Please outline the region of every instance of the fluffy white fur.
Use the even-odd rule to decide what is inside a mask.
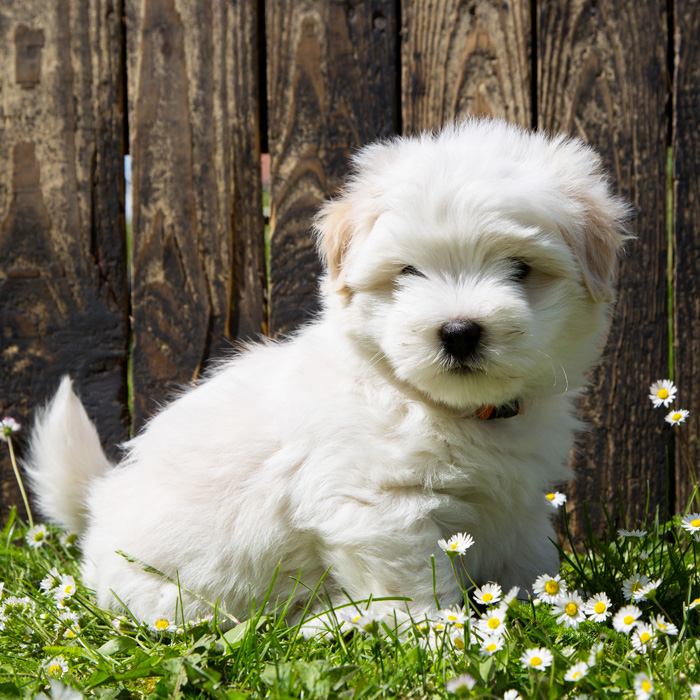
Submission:
[[[211,613],[208,599],[240,619],[262,602],[279,566],[272,600],[293,596],[297,615],[326,571],[323,590],[334,604],[374,597],[408,596],[412,612],[430,611],[435,606],[430,556],[435,554],[437,596],[445,605],[459,600],[459,590],[438,540],[465,530],[476,540],[465,558],[472,578],[528,588],[538,574],[559,568],[545,492],[571,475],[565,466],[577,423],[572,404],[601,350],[607,332],[616,254],[624,238],[625,205],[609,191],[597,156],[578,140],[527,132],[501,122],[470,120],[438,132],[371,145],[356,156],[354,175],[338,198],[326,204],[316,220],[319,249],[328,270],[323,283],[323,309],[318,318],[286,342],[260,344],[225,362],[208,378],[161,410],[127,446],[123,462],[111,467],[68,378],[37,421],[26,466],[43,512],[58,524],[82,533],[85,583],[96,590],[101,606],[126,605],[139,619],[190,618]],[[476,350],[459,363],[445,351],[440,329],[451,321],[473,321],[483,330]],[[484,405],[503,406],[518,402],[521,414],[484,421],[474,415]],[[182,589],[120,555],[119,550],[179,581]]]

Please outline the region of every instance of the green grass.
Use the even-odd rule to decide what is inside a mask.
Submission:
[[[129,616],[99,609],[79,579],[79,551],[73,544],[61,543],[61,532],[50,527],[40,546],[32,547],[26,542],[27,527],[12,512],[0,536],[0,578],[4,583],[0,607],[4,628],[0,634],[0,698],[31,697],[47,690],[53,674],[88,697],[115,698],[213,697],[218,698],[455,698],[447,688],[453,678],[468,672],[475,682],[467,697],[502,697],[507,689],[517,689],[523,698],[555,698],[582,693],[598,698],[635,698],[635,679],[643,673],[653,682],[656,698],[691,698],[692,684],[700,682],[700,609],[687,605],[700,595],[697,562],[700,545],[680,525],[680,515],[668,522],[649,521],[641,538],[610,535],[600,540],[591,535],[581,554],[563,551],[562,578],[585,595],[606,591],[615,610],[625,604],[621,583],[635,572],[662,581],[652,597],[637,604],[645,621],[658,614],[678,627],[677,635],[654,634],[655,648],[636,654],[627,634],[617,632],[609,622],[584,621],[574,630],[559,624],[548,603],[515,602],[507,609],[505,645],[491,657],[481,654],[479,644],[469,644],[468,629],[448,625],[443,632],[423,623],[407,621],[397,630],[388,617],[378,623],[362,620],[368,629],[334,630],[324,639],[306,640],[279,615],[254,613],[250,620],[226,631],[214,618],[183,630],[159,632],[139,624]],[[76,589],[59,610],[54,592],[42,590],[41,583],[54,566],[59,573],[75,577]],[[551,651],[554,663],[543,671],[523,667],[521,656],[526,649],[545,647]],[[565,680],[567,669],[581,660],[592,665],[578,683]],[[468,566],[469,550],[461,560]],[[475,617],[484,609],[473,608]]]

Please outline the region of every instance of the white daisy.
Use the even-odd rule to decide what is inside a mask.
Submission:
[[[684,409],[673,409],[666,415],[665,419],[670,425],[675,426],[685,421],[689,414],[689,411]]]
[[[690,533],[693,534],[700,532],[700,514],[696,513],[685,515],[682,519],[681,524],[684,529]]]
[[[565,494],[558,492],[551,492],[544,495],[550,505],[555,508],[559,508],[567,502],[567,497]]]
[[[38,524],[28,530],[25,536],[25,540],[30,547],[35,548],[41,547],[45,542],[49,535],[47,527],[45,524]]]
[[[646,530],[637,529],[630,531],[623,529],[619,529],[617,533],[619,537],[630,538],[642,538],[648,534]]]
[[[668,407],[675,399],[677,388],[671,380],[665,379],[656,381],[651,385],[650,390],[649,397],[652,402],[654,407],[657,408],[661,406]]]
[[[158,633],[170,632],[174,632],[176,630],[176,626],[165,618],[154,621],[155,622],[149,627],[154,631]]]
[[[21,429],[21,425],[14,419],[6,416],[0,422],[0,440],[7,442],[10,437]]]
[[[477,681],[469,674],[463,674],[447,681],[445,685],[446,689],[450,692],[458,695],[462,695],[473,689]]]
[[[65,574],[61,575],[56,587],[52,591],[58,600],[64,601],[75,593],[76,589],[76,584],[74,579],[71,575]]]
[[[480,642],[481,652],[485,655],[492,655],[503,648],[504,644],[504,640],[503,635],[493,634],[489,635],[484,635]]]
[[[547,574],[543,574],[536,579],[532,587],[534,592],[542,602],[553,603],[557,600],[558,596],[567,592],[568,588],[566,582],[562,580],[558,573],[553,577]]]
[[[637,606],[629,605],[622,608],[613,616],[612,623],[614,628],[619,632],[627,634],[638,624],[638,620],[642,614],[641,610]]]
[[[44,663],[44,669],[48,677],[59,678],[64,674],[68,672],[69,668],[67,663],[64,657],[59,655],[51,659]]]
[[[442,539],[438,541],[438,545],[451,557],[458,555],[463,555],[474,543],[472,536],[466,533],[459,533],[446,540]]]
[[[505,692],[503,696],[503,700],[522,700],[522,698],[518,691],[513,689],[510,689]]]
[[[65,547],[72,547],[77,545],[78,538],[78,534],[76,533],[65,531],[60,536],[59,542]]]
[[[636,591],[643,588],[649,581],[648,576],[638,573],[634,573],[622,582],[622,589],[625,599],[629,601],[633,600]]]
[[[633,591],[633,601],[638,602],[646,600],[654,591],[658,588],[662,581],[661,579],[658,579],[649,581],[642,586]]]
[[[453,625],[459,628],[464,627],[470,617],[460,608],[452,609],[452,607],[438,611],[438,620],[447,625]]]
[[[35,609],[35,602],[26,596],[21,597],[13,596],[9,596],[4,600],[3,607],[3,614],[7,616],[24,615],[32,614]]]
[[[656,618],[652,618],[651,623],[656,630],[663,634],[674,636],[678,634],[678,630],[677,626],[673,623],[666,620],[662,614],[657,614]]]
[[[510,608],[516,600],[521,588],[517,586],[513,586],[504,596],[500,607]]]
[[[690,687],[690,696],[691,700],[700,700],[700,684],[692,684]]]
[[[495,583],[488,583],[476,589],[473,594],[477,603],[484,605],[491,605],[497,603],[501,600],[502,590],[499,584]]]
[[[56,567],[52,567],[52,568],[49,572],[40,583],[40,589],[45,593],[49,593],[57,585],[61,575]]]
[[[553,655],[546,647],[527,649],[521,656],[521,662],[524,668],[532,668],[538,670],[544,670],[552,664],[553,660]]]
[[[649,677],[645,673],[640,673],[635,676],[634,687],[636,700],[648,700],[654,692],[654,687]]]
[[[591,620],[598,622],[605,622],[611,615],[611,602],[606,593],[602,592],[596,594],[587,600],[585,607],[585,611]]]
[[[649,623],[639,623],[632,633],[630,640],[630,642],[635,651],[639,653],[645,653],[656,646],[656,639],[654,635],[654,629]]]
[[[557,618],[557,622],[567,628],[571,628],[576,629],[582,621],[586,619],[584,599],[577,593],[572,591],[561,595],[559,597],[553,605],[552,612]]]
[[[478,642],[471,634],[467,634],[465,627],[452,627],[448,630],[449,634],[449,638],[453,646],[460,651],[464,651],[468,646]]]
[[[700,605],[700,597],[698,598],[693,599],[695,600],[691,600],[685,608],[688,610],[694,609]]]
[[[505,622],[506,610],[500,607],[488,609],[475,624],[476,631],[482,636],[494,635],[501,635],[505,634],[507,628]]]
[[[568,669],[564,677],[564,680],[572,682],[577,682],[587,674],[589,669],[589,665],[584,661],[573,665]]]

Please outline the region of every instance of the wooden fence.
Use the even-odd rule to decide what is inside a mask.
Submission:
[[[700,412],[700,247],[696,227],[700,221],[700,43],[700,6],[693,0],[50,0],[3,0],[0,16],[0,358],[0,410],[28,426],[34,408],[53,392],[62,373],[70,372],[106,444],[126,439],[131,419],[137,429],[161,401],[239,339],[291,331],[312,312],[319,268],[309,236],[309,221],[319,203],[341,183],[352,150],[375,138],[435,127],[460,114],[488,114],[529,126],[573,133],[598,147],[619,191],[638,207],[634,240],[620,266],[618,311],[607,353],[581,410],[591,426],[574,458],[579,479],[569,490],[573,527],[580,532],[585,500],[596,528],[603,522],[601,501],[610,505],[620,495],[630,517],[643,510],[646,499],[676,511],[686,503],[690,484],[685,464],[675,455],[668,428],[645,396],[651,380],[668,376],[671,350],[681,405],[693,411],[692,434]],[[125,243],[123,156],[129,151],[133,160],[133,248],[128,261]],[[271,154],[269,274],[266,265],[260,167],[261,152]],[[2,512],[19,501],[7,455],[2,451]],[[129,413],[127,375],[133,375],[133,411]]]

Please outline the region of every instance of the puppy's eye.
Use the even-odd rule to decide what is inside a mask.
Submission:
[[[516,259],[512,259],[512,271],[511,276],[514,281],[519,282],[523,281],[530,274],[531,270],[530,266],[522,260]]]
[[[407,265],[402,269],[400,274],[403,276],[418,276],[423,277],[426,276],[415,267],[411,265]]]

